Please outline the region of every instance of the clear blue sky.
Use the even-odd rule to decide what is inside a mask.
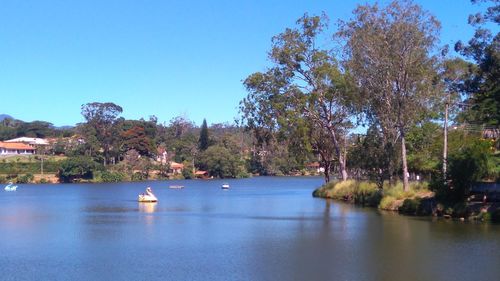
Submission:
[[[259,1],[235,0],[190,1],[142,0],[131,1],[117,0],[46,1],[42,0],[1,0],[0,8],[0,111],[25,121],[41,120],[48,121],[57,126],[73,124],[84,121],[79,111],[82,104],[95,101],[116,103],[123,107],[125,118],[136,119],[156,115],[162,123],[176,116],[185,115],[199,125],[205,117],[209,123],[232,122],[238,115],[238,103],[247,94],[241,81],[253,72],[264,70],[268,63],[267,52],[270,48],[271,37],[294,25],[295,20],[305,13],[318,14],[325,11],[333,24],[338,19],[348,19],[356,5],[366,1],[342,0],[321,1],[317,0],[263,0]],[[420,0],[419,3],[442,22],[441,43],[452,44],[459,39],[468,40],[474,31],[467,24],[468,14],[480,10],[480,6],[470,4],[470,0]]]

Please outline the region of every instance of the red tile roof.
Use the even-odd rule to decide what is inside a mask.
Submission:
[[[170,168],[173,169],[183,169],[184,167],[184,165],[179,163],[173,162],[170,163]]]
[[[0,142],[0,148],[10,149],[27,150],[32,150],[32,151],[36,150],[36,149],[26,144],[22,143],[14,142],[8,143],[4,142]]]

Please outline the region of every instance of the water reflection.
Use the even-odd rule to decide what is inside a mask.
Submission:
[[[145,213],[152,213],[156,212],[158,202],[139,202],[139,211]]]
[[[135,199],[145,183],[56,186],[26,185],[18,194],[0,194],[0,271],[3,276],[16,276],[16,280],[56,280],[60,275],[69,280],[308,280],[496,280],[500,274],[500,225],[476,225],[452,222],[438,222],[401,216],[310,197],[312,188],[322,183],[320,178],[278,178],[260,177],[229,182],[234,188],[229,192],[221,192],[219,181],[192,181],[175,183],[190,186],[180,191],[168,189],[164,181],[147,183],[153,187],[161,201],[157,203],[138,203]]]

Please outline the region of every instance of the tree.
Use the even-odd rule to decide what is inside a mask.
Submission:
[[[242,164],[237,155],[232,154],[229,149],[219,145],[213,145],[206,149],[200,156],[199,167],[208,171],[211,176],[222,178],[227,178],[229,177],[234,178],[238,176],[241,172]]]
[[[17,137],[21,137],[25,136],[29,137],[44,138],[53,134],[54,129],[52,129],[52,124],[48,122],[42,121],[35,121],[31,122],[22,122],[17,129]]]
[[[123,145],[123,151],[127,151],[133,149],[143,156],[151,156],[154,152],[154,146],[152,145],[152,141],[145,133],[144,127],[135,125],[127,130],[123,131],[120,135],[122,139]]]
[[[385,169],[388,165],[387,161],[392,161],[395,159],[386,154],[394,150],[384,147],[383,136],[380,128],[373,123],[368,129],[365,136],[359,136],[349,148],[351,157],[349,159],[349,164],[351,168],[358,168],[366,176],[371,180],[375,181],[380,189],[383,187],[384,180],[388,177],[388,170]]]
[[[207,124],[206,119],[204,119],[202,124],[199,139],[198,141],[199,145],[199,150],[202,151],[206,150],[208,148],[209,144],[209,137]]]
[[[59,170],[58,174],[60,181],[67,183],[72,182],[76,180],[83,179],[92,179],[95,172],[103,169],[99,164],[93,161],[90,157],[79,156],[77,157],[71,157],[62,161],[61,161]]]
[[[95,136],[102,147],[104,154],[104,166],[109,162],[110,154],[110,149],[111,149],[116,136],[115,123],[117,120],[118,115],[122,113],[123,109],[119,106],[113,103],[105,103],[93,102],[81,106],[82,114],[88,123],[85,124],[95,130]]]
[[[309,130],[313,132],[322,131],[318,136],[331,144],[325,146],[314,145],[318,148],[333,148],[336,158],[331,160],[330,155],[320,153],[324,163],[336,161],[339,167],[340,179],[346,180],[347,176],[345,151],[343,147],[345,135],[350,125],[350,89],[347,77],[341,72],[335,59],[333,51],[319,48],[318,40],[327,26],[327,19],[325,15],[311,17],[306,14],[296,22],[298,27],[294,29],[289,28],[272,39],[272,47],[269,56],[274,65],[264,73],[258,72],[249,76],[244,82],[249,94],[241,103],[241,110],[247,126],[266,138],[276,132],[285,135],[290,134],[303,137],[302,140],[311,148],[311,141],[305,133],[297,133],[297,130],[305,132]],[[325,169],[325,181],[329,180],[329,169]]]
[[[342,24],[338,35],[346,39],[346,47],[348,58],[346,66],[351,73],[359,87],[359,92],[364,111],[371,122],[377,124],[382,130],[384,137],[384,147],[393,148],[399,140],[401,147],[402,168],[404,189],[409,190],[406,150],[406,134],[411,125],[422,118],[437,93],[436,76],[437,59],[432,53],[436,46],[440,24],[435,18],[410,1],[394,1],[381,10],[376,4],[360,6],[354,11],[354,19]],[[387,167],[392,175],[394,167]]]
[[[465,119],[470,122],[474,122],[498,127],[500,123],[500,32],[494,33],[486,28],[486,23],[490,22],[498,27],[500,23],[500,2],[497,0],[472,0],[473,3],[482,2],[489,2],[493,5],[488,7],[485,13],[478,13],[469,16],[469,23],[476,28],[474,36],[465,44],[460,41],[456,43],[455,50],[459,52],[465,57],[473,60],[477,64],[477,68],[470,68],[471,77],[464,82],[465,89],[469,96],[467,102],[470,106],[465,115]]]

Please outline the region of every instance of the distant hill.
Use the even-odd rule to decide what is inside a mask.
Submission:
[[[0,122],[1,122],[5,119],[9,118],[15,120],[15,122],[18,122],[25,123],[25,121],[15,119],[15,118],[7,114],[0,114]],[[59,130],[65,130],[74,128],[76,126],[69,125],[57,126],[53,126],[52,124],[51,128]],[[38,120],[36,121],[40,121],[42,120]]]
[[[71,129],[75,127],[76,126],[67,125],[63,125],[65,126],[52,126],[53,128],[61,130]]]
[[[13,119],[14,119],[13,117],[7,114],[0,114],[0,121],[4,121],[3,120],[8,118]]]

